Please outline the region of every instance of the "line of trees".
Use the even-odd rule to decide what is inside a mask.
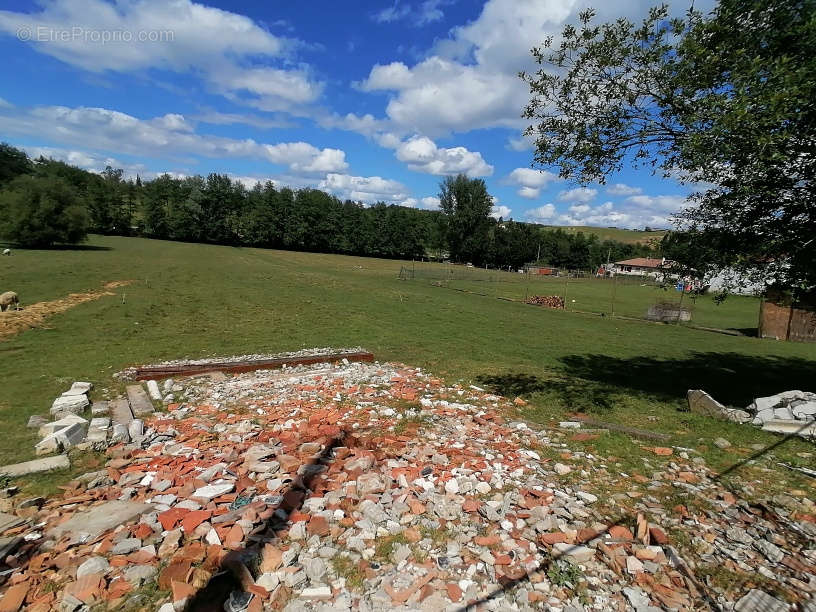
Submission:
[[[405,259],[442,258],[482,266],[513,268],[538,260],[549,265],[573,268],[593,268],[606,261],[653,254],[651,247],[600,239],[594,234],[568,233],[531,224],[493,219],[490,215],[492,201],[484,181],[463,176],[445,178],[440,185],[440,211],[431,211],[381,203],[368,206],[314,189],[295,190],[268,182],[247,189],[242,183],[218,174],[180,178],[163,175],[149,181],[125,179],[121,169],[108,168],[98,175],[53,159],[30,160],[24,152],[0,143],[0,237],[25,247],[42,247],[83,241],[88,234],[133,235],[172,240]]]

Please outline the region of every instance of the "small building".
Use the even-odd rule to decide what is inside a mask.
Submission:
[[[644,276],[657,277],[663,274],[666,268],[671,265],[671,262],[667,262],[665,258],[648,258],[641,257],[615,262],[610,268],[611,274],[617,274],[633,276]]]

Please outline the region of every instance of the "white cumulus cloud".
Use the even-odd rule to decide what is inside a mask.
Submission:
[[[475,20],[451,30],[448,37],[438,41],[421,60],[412,65],[401,62],[375,64],[360,86],[364,91],[388,91],[387,116],[400,128],[432,137],[492,127],[506,127],[517,130],[526,124],[519,116],[530,95],[527,85],[516,76],[520,69],[536,69],[529,49],[542,44],[549,36],[558,36],[565,23],[576,20],[577,13],[588,5],[584,0],[488,0]],[[633,0],[627,3],[606,2],[597,6],[599,22],[623,16],[640,19],[651,4],[650,0]],[[686,0],[669,0],[677,14],[688,8]],[[702,0],[694,6],[705,12],[712,7],[714,0]],[[517,139],[509,146],[521,148],[524,144]],[[406,6],[400,2],[392,7]]]
[[[383,178],[378,176],[366,177],[335,173],[330,173],[318,184],[318,188],[334,194],[340,198],[371,203],[382,201],[394,203],[402,203],[408,199],[407,188],[401,183],[397,181]]]
[[[197,133],[183,115],[170,114],[143,120],[111,109],[83,107],[42,106],[44,107],[0,109],[0,133],[39,138],[45,136],[69,147],[85,149],[89,144],[89,134],[93,134],[92,145],[94,149],[154,158],[172,158],[198,156],[214,158],[252,158],[286,166],[292,172],[298,174],[340,172],[349,168],[343,150],[329,148],[320,149],[308,143],[302,142],[267,144],[250,139],[241,140]]]
[[[660,195],[656,196],[642,195],[635,195],[627,198],[625,202],[642,208],[655,210],[667,213],[676,213],[683,209],[687,204],[685,196],[673,195]]]
[[[114,157],[86,151],[49,147],[32,147],[22,147],[32,160],[43,157],[65,162],[69,164],[92,172],[99,173],[109,166],[113,168],[123,169],[126,177],[135,177],[137,173],[146,178],[151,175],[143,164],[137,163],[124,162]]]
[[[463,147],[443,148],[438,147],[433,141],[426,137],[416,136],[400,144],[396,151],[396,157],[407,164],[409,168],[416,171],[434,175],[452,175],[462,173],[473,177],[492,175],[493,167],[486,163],[479,152],[473,152]]]
[[[502,218],[503,219],[508,219],[513,211],[509,207],[502,205],[498,206],[493,206],[491,210],[490,216],[496,219]]]
[[[645,227],[667,228],[673,225],[672,215],[686,206],[687,202],[683,196],[669,195],[636,195],[626,198],[623,202],[615,203],[609,201],[597,206],[582,204],[570,206],[567,212],[558,215],[555,220],[558,224],[576,226],[590,226],[605,227],[609,226],[633,229],[641,229]]]
[[[433,56],[411,68],[401,62],[373,66],[369,75],[359,86],[364,91],[391,91],[397,93],[390,98],[386,108],[386,115],[400,128],[431,136],[441,136],[452,132],[464,132],[479,128],[500,127],[518,128],[523,124],[518,116],[527,96],[523,84],[514,73],[491,73],[447,59]]]
[[[630,196],[642,193],[642,188],[631,186],[621,183],[615,183],[617,184],[610,185],[606,187],[606,193],[610,195],[625,196]]]
[[[248,17],[188,0],[49,0],[32,12],[0,11],[0,30],[12,35],[22,30],[32,33],[28,43],[37,51],[84,70],[96,73],[109,72],[130,73],[153,69],[199,75],[212,91],[266,110],[294,110],[317,99],[323,90],[323,83],[313,79],[307,67],[292,67],[291,58],[302,42],[274,35]],[[103,33],[119,38],[103,42],[100,37]]]
[[[401,202],[399,202],[399,205],[430,210],[437,210],[440,205],[440,198],[433,196],[427,196],[419,199],[412,197],[407,198]]]
[[[530,168],[516,168],[507,176],[506,181],[520,186],[517,191],[518,196],[528,199],[535,199],[539,197],[542,189],[552,182],[560,180],[558,176],[552,172],[535,170]]]
[[[525,215],[529,220],[540,223],[552,219],[556,213],[556,209],[555,204],[549,203],[539,207],[526,211]]]
[[[597,189],[582,187],[560,191],[558,195],[558,200],[562,202],[581,203],[587,203],[593,200],[597,194]]]

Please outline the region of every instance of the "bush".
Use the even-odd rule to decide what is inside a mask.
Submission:
[[[58,177],[22,175],[11,181],[0,194],[0,237],[24,247],[49,247],[59,243],[72,244],[84,241],[87,237],[88,219],[85,207],[80,204],[76,192],[64,179]]]

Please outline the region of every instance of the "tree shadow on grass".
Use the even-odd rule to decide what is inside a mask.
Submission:
[[[767,396],[791,389],[813,390],[816,360],[788,357],[766,357],[720,352],[696,352],[686,359],[660,359],[651,357],[617,358],[596,354],[567,356],[561,359],[566,375],[630,390],[643,392],[660,400],[675,400],[684,398],[688,389],[703,389],[723,404],[745,407],[757,397]]]
[[[676,401],[684,399],[689,389],[703,389],[723,404],[741,407],[747,406],[757,397],[768,396],[787,390],[816,390],[814,379],[816,360],[790,357],[765,357],[719,352],[696,352],[684,359],[662,359],[650,357],[617,358],[599,354],[569,355],[560,359],[562,366],[549,378],[542,378],[534,374],[513,372],[478,376],[477,381],[492,391],[510,397],[540,393],[554,393],[573,410],[584,411],[588,408],[602,409],[610,407],[619,393],[645,394],[658,401]]]
[[[758,327],[750,327],[748,328],[727,328],[727,331],[737,332],[740,335],[750,337],[758,337]]]
[[[511,399],[518,396],[528,396],[538,393],[554,395],[563,405],[569,406],[570,410],[577,412],[601,411],[609,409],[613,406],[616,390],[605,386],[569,377],[557,376],[542,378],[536,375],[527,373],[507,373],[501,374],[480,375],[476,377],[477,382],[493,392]]]

